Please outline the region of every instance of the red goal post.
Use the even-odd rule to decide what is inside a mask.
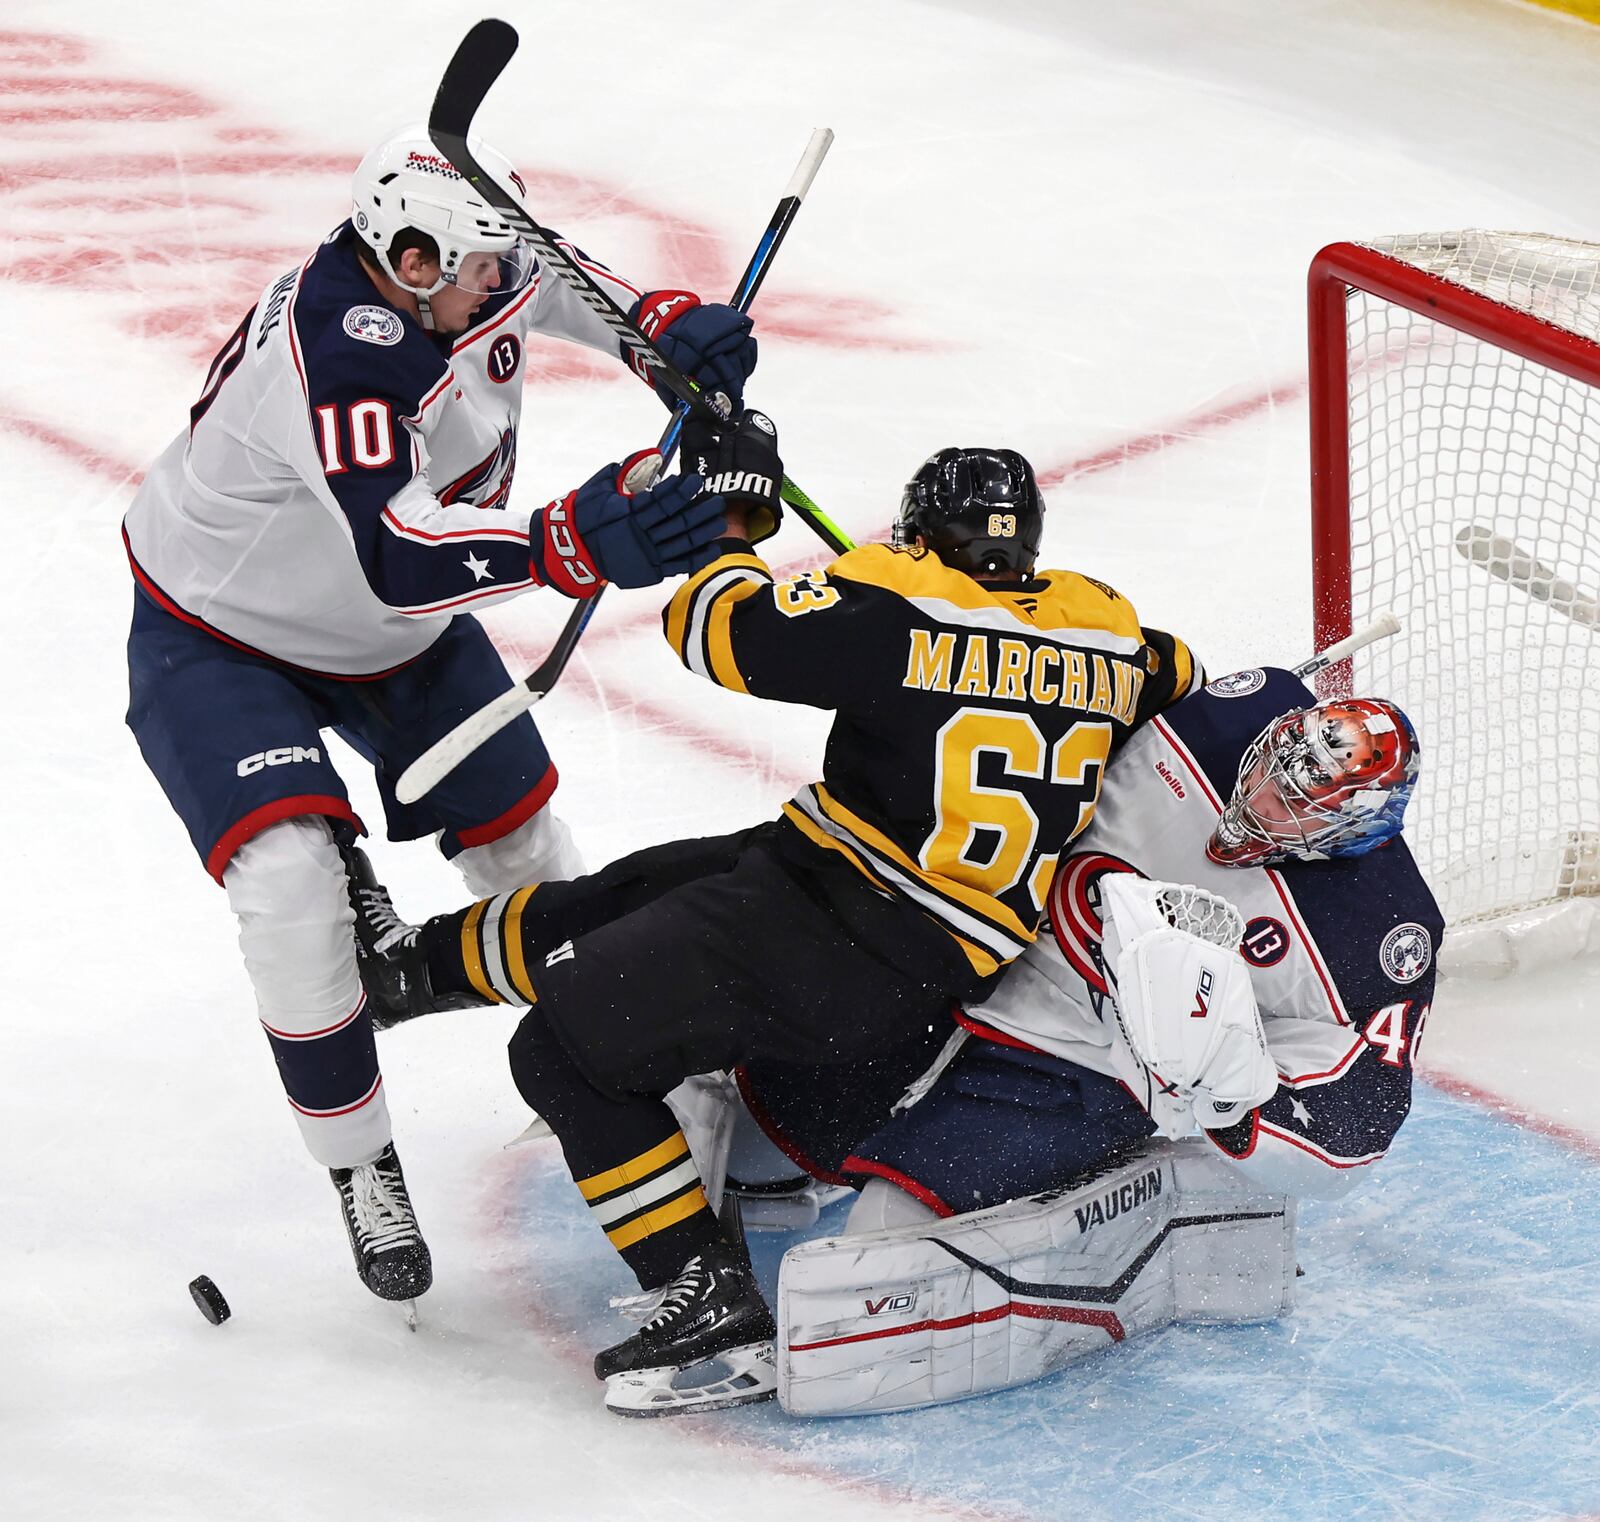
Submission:
[[[1315,256],[1308,278],[1314,637],[1319,650],[1392,607],[1403,631],[1324,675],[1323,693],[1360,689],[1399,701],[1416,720],[1424,750],[1424,778],[1407,832],[1453,926],[1488,920],[1600,892],[1600,246],[1538,235],[1470,231],[1332,244]]]

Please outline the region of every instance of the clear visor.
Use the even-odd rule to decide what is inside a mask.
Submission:
[[[504,294],[519,291],[530,282],[536,262],[532,247],[520,237],[510,249],[498,252],[486,251],[470,251],[464,254],[457,269],[442,276],[443,282],[469,294],[481,295]]]

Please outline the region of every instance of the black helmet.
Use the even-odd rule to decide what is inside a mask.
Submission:
[[[918,535],[945,564],[966,573],[1030,575],[1041,540],[1044,505],[1031,464],[1014,450],[947,448],[930,457],[907,483],[891,539],[898,548],[913,545]]]

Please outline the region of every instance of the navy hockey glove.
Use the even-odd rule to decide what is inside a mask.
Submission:
[[[644,294],[627,313],[667,360],[709,392],[723,391],[738,409],[744,385],[757,363],[757,342],[751,335],[752,319],[725,304],[702,305],[696,294],[680,290],[663,290]],[[677,400],[668,389],[654,382],[650,368],[625,344],[622,356],[641,378],[651,382],[663,402],[671,408]]]
[[[699,569],[717,557],[716,545],[726,526],[723,499],[704,493],[702,478],[694,474],[680,475],[635,492],[659,457],[655,451],[644,451],[620,465],[610,463],[579,488],[544,508],[530,527],[530,570],[536,581],[577,599],[593,596],[605,580],[626,588],[648,587],[670,576]]]
[[[683,426],[681,453],[684,469],[696,472],[705,479],[705,491],[722,495],[729,509],[743,512],[748,542],[756,545],[776,533],[782,517],[781,486],[784,474],[774,425],[766,415],[750,408],[739,415],[735,424],[719,433],[692,417]]]

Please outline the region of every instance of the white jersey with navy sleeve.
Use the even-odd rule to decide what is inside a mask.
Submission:
[[[361,265],[347,223],[303,265],[273,282],[216,356],[189,425],[153,465],[127,514],[123,529],[136,577],[167,610],[248,649],[317,674],[371,677],[397,668],[425,651],[457,613],[504,599],[529,587],[530,509],[510,505],[528,331],[559,336],[616,356],[616,336],[562,282],[539,270],[521,291],[486,298],[468,330],[446,345],[384,299]],[[573,251],[625,309],[638,290]]]
[[[1156,717],[1129,740],[1107,769],[1095,818],[1058,869],[1047,903],[1052,934],[1041,934],[988,999],[963,1020],[981,1033],[1055,1054],[1101,1073],[1118,1076],[1110,1056],[1115,1024],[1100,956],[1102,879],[1109,872],[1137,872],[1151,879],[1198,884],[1237,905],[1247,925],[1239,954],[1247,961],[1280,1085],[1275,1096],[1236,1126],[1211,1138],[1265,1188],[1301,1195],[1337,1194],[1388,1147],[1409,1109],[1412,1061],[1431,1002],[1443,918],[1402,839],[1360,857],[1273,867],[1222,868],[1203,849],[1234,784],[1241,754],[1270,719],[1316,701],[1302,683],[1284,671],[1254,671],[1223,678]]]

